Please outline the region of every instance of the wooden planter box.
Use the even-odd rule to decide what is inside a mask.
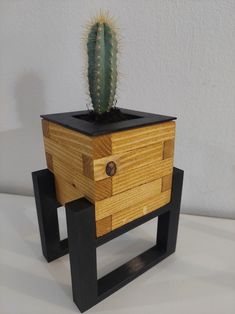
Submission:
[[[88,112],[84,111],[41,116],[47,165],[48,169],[54,174],[57,199],[59,203],[63,204],[82,197],[86,198],[95,205],[96,229],[96,235],[99,237],[170,202],[172,179],[175,132],[175,124],[174,117],[163,116],[121,109],[130,118],[125,121],[103,125],[91,123],[81,118]]]

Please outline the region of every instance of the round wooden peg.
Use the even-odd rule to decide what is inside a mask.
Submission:
[[[106,174],[109,176],[114,176],[116,172],[117,168],[117,167],[114,161],[111,161],[107,163],[106,168]]]

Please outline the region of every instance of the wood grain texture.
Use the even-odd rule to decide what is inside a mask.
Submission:
[[[49,121],[43,119],[42,122],[41,120],[42,126],[43,136],[45,137],[49,137]]]
[[[171,189],[172,185],[172,174],[165,176],[162,178],[162,192],[166,191]]]
[[[106,179],[98,182],[96,182],[86,177],[68,164],[63,162],[56,158],[53,158],[53,170],[55,177],[59,177],[61,178],[75,188],[82,192],[82,195],[93,203],[97,200],[101,200],[110,196],[112,192],[112,185],[111,178]],[[69,196],[67,201],[71,201],[70,200]],[[71,192],[72,194],[73,188]]]
[[[143,147],[174,138],[175,134],[175,121],[170,121],[172,122],[167,122],[150,126],[137,128],[136,129],[128,130],[124,132],[118,132],[111,134],[112,142],[112,153],[115,154],[121,153],[127,151],[133,150],[138,148]]]
[[[97,237],[101,236],[111,231],[112,231],[112,216],[107,216],[109,217],[106,217],[100,220],[96,221],[96,233]]]
[[[42,120],[42,124],[44,129],[46,129],[46,133],[50,139],[63,146],[68,150],[69,150],[90,156],[94,159],[104,157],[112,154],[112,150],[111,135],[103,135],[95,137],[91,137],[70,129],[66,128],[54,123],[46,121],[47,120]]]
[[[169,158],[170,159],[156,161],[154,164],[147,164],[139,168],[131,169],[122,173],[118,172],[112,179],[112,195],[118,194],[124,191],[146,183],[158,179],[171,173],[173,166],[173,159]]]
[[[94,183],[94,200],[97,201],[101,200],[106,199],[112,196],[112,179],[110,176],[109,178],[102,180],[101,180],[97,182],[93,181]]]
[[[95,159],[93,162],[93,166],[94,180],[97,181],[102,180],[109,177],[106,172],[106,167],[108,163],[112,161],[115,162],[117,169],[118,172],[120,168],[120,156],[116,155],[110,155],[112,156],[102,157],[104,158]]]
[[[93,156],[92,154],[93,159],[102,158],[100,157],[108,156],[112,154],[112,148],[111,135],[102,135],[104,136],[100,136],[92,137],[92,142]]]
[[[144,215],[153,211],[165,205],[170,202],[171,191],[167,191],[159,194],[156,194],[148,198],[143,200],[137,204],[136,205],[132,205],[113,214],[112,217],[112,230],[113,230]]]
[[[102,235],[158,208],[170,201],[173,161],[175,126],[173,121],[155,125],[94,137],[90,137],[47,121],[41,121],[44,135],[44,143],[48,169],[54,173],[57,198],[62,205],[77,198],[85,197],[95,205],[97,237]],[[109,162],[114,162],[116,166],[116,173],[110,178],[106,172],[106,167]]]
[[[84,196],[83,195],[83,194],[77,187],[63,179],[63,178],[57,175],[56,177],[55,175],[55,184],[57,199],[60,204],[63,205],[70,200],[70,201],[78,199]]]
[[[136,208],[140,202],[141,202],[156,195],[161,193],[161,188],[162,184],[161,179],[159,179],[149,183],[141,185],[137,187],[118,194],[105,199],[100,201],[97,201],[95,205],[96,216],[96,220],[98,220],[115,213],[125,208]]]
[[[46,159],[47,167],[52,173],[53,171],[53,159],[51,158],[53,158],[51,154],[47,152],[45,153]]]
[[[50,139],[64,147],[68,152],[69,150],[83,154],[81,153],[91,156],[93,156],[92,138],[83,134],[61,126],[57,124],[50,122],[49,123],[49,135]]]
[[[82,171],[85,176],[91,179],[94,179],[94,162],[92,157],[82,154],[82,162],[83,166],[82,164],[83,171]]]
[[[174,153],[174,139],[170,139],[172,140],[168,140],[164,142],[163,155],[163,159],[172,158]]]
[[[158,144],[151,145],[126,152],[117,154],[94,160],[94,166],[93,164],[94,170],[93,169],[94,177],[95,181],[101,180],[108,177],[105,170],[108,162],[114,161],[117,167],[117,174],[125,173],[134,169],[137,169],[162,159],[163,151],[163,143],[156,143]]]
[[[79,173],[82,173],[83,169],[82,155],[78,152],[73,150],[72,148],[68,149],[67,150],[65,146],[59,144],[53,140],[44,137],[44,145],[46,153],[50,154],[50,155],[59,160],[69,165]]]

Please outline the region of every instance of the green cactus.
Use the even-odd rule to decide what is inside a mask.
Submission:
[[[102,16],[94,23],[93,23],[89,30],[87,41],[88,65],[88,75],[89,91],[93,107],[95,113],[100,114],[107,112],[114,106],[117,82],[117,55],[118,45],[116,32],[107,19]]]

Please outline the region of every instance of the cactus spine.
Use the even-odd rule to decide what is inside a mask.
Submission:
[[[117,40],[115,31],[106,18],[100,17],[91,27],[89,31],[87,42],[88,64],[88,75],[89,91],[93,107],[95,113],[101,114],[110,111],[114,104],[117,84]]]

